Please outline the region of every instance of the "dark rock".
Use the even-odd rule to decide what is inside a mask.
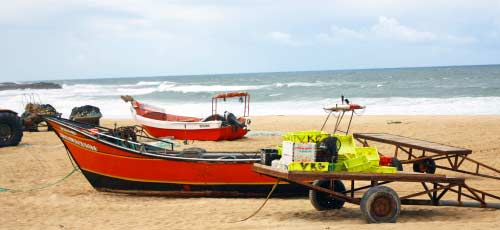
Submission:
[[[0,83],[0,91],[3,90],[7,90],[26,89],[61,89],[62,87],[60,84],[48,82],[27,83],[21,83],[21,84],[9,82],[3,82],[5,83]]]

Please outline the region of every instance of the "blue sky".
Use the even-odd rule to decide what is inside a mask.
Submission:
[[[2,0],[0,11],[0,81],[29,81],[33,80],[202,74],[372,68],[454,65],[500,64],[500,1],[422,1],[359,1],[355,0],[345,1],[157,1],[98,0],[92,1],[63,0]]]

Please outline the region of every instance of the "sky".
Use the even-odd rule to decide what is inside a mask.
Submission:
[[[201,74],[264,72],[378,68],[461,65],[500,64],[500,1],[426,0],[396,0],[296,1],[290,0],[220,1],[84,0],[0,0],[0,81],[24,81],[116,77],[159,76]]]

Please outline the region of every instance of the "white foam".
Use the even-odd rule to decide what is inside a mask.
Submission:
[[[280,82],[274,83],[274,87],[280,88],[285,87],[315,87],[333,85],[332,83],[329,83],[318,81],[314,82],[296,82],[282,83]]]
[[[135,85],[140,86],[146,86],[159,85],[163,83],[164,82],[158,81],[141,81],[139,82]]]
[[[214,92],[233,91],[252,90],[256,90],[264,88],[269,87],[268,85],[237,85],[233,86],[227,85],[188,85],[166,84],[161,84],[159,88],[159,92],[168,92],[166,91],[175,92],[189,93],[196,92]]]

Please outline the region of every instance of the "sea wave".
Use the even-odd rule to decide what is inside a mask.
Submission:
[[[446,98],[414,98],[391,97],[387,98],[350,98],[351,102],[367,106],[362,114],[371,115],[489,115],[500,114],[500,97],[468,97]],[[100,108],[105,118],[131,118],[129,104],[124,102],[118,97],[90,97],[86,95],[82,95],[69,97],[54,92],[52,93],[45,93],[41,98],[40,103],[51,103],[58,111],[63,113],[63,117],[69,116],[72,108],[76,106],[89,105],[93,105]],[[253,100],[251,106],[251,115],[326,115],[322,108],[339,103],[339,99],[334,99],[286,101],[257,101]],[[150,99],[143,102],[163,108],[170,113],[201,117],[208,116],[211,112],[211,104],[209,101],[201,103],[189,101],[171,101],[167,102],[159,99]],[[12,95],[10,96],[0,96],[2,103],[1,107],[12,109],[22,114],[24,108],[22,95]],[[219,105],[219,112],[229,111],[233,112],[237,115],[241,115],[243,108],[242,104],[235,101],[228,101]]]
[[[188,85],[166,84],[162,84],[159,88],[159,92],[180,92],[185,93],[208,92],[214,92],[233,91],[252,90],[256,90],[266,88],[270,85]]]
[[[317,82],[292,82],[286,83],[278,82],[273,85],[278,88],[287,87],[316,87],[332,85],[332,83],[323,82],[319,81],[315,81]]]

